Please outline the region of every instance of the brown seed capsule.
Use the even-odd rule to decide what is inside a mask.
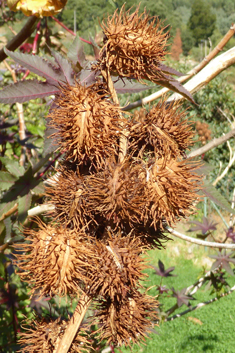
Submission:
[[[185,118],[185,111],[180,111],[178,106],[173,102],[168,104],[164,101],[162,101],[152,108],[148,113],[146,110],[144,115],[142,110],[139,116],[136,112],[135,117],[137,122],[132,126],[130,134],[130,152],[136,156],[142,158],[143,156],[154,152],[153,158],[160,158],[165,156],[177,158],[180,155],[184,155],[186,149],[190,147],[193,143],[192,139],[193,137],[193,132],[191,126]]]
[[[88,237],[82,231],[78,232],[66,229],[62,226],[55,227],[38,222],[39,227],[38,231],[28,229],[24,231],[28,235],[26,239],[30,243],[19,244],[15,247],[20,251],[17,256],[16,263],[20,270],[19,274],[22,280],[29,282],[33,285],[32,294],[36,291],[40,290],[40,296],[47,295],[52,296],[56,294],[63,295],[79,292],[80,288],[83,288],[87,280],[86,274],[90,267],[89,258],[94,255],[89,246]]]
[[[84,183],[85,175],[83,178],[78,171],[76,172],[64,166],[57,170],[55,176],[50,179],[50,184],[46,188],[46,194],[48,198],[48,203],[51,203],[55,208],[50,214],[53,218],[60,222],[63,226],[79,230],[83,227],[87,227],[90,222],[94,220],[93,209],[89,209],[87,205],[87,195]]]
[[[96,255],[92,260],[92,268],[87,275],[89,278],[89,287],[87,287],[89,297],[90,296],[95,296],[100,295],[104,298],[108,296],[112,300],[116,299],[120,301],[127,297],[133,288],[140,287],[140,280],[144,279],[147,275],[142,273],[143,270],[147,268],[146,261],[140,255],[146,251],[147,247],[142,245],[141,237],[135,237],[133,233],[131,233],[123,238],[122,232],[110,234],[109,239],[96,242],[94,247]]]
[[[139,201],[142,196],[144,190],[142,184],[138,184],[138,175],[139,171],[136,169],[134,164],[131,164],[127,159],[124,162],[119,164],[107,161],[107,162],[103,170],[99,173],[90,176],[86,181],[86,187],[89,192],[89,202],[88,200],[89,209],[93,209],[109,222],[113,222],[115,225],[128,223],[129,224],[139,223],[140,215],[141,211]]]
[[[60,341],[63,336],[67,326],[67,322],[60,319],[60,318],[54,321],[44,318],[39,321],[35,321],[30,322],[30,329],[28,325],[24,328],[26,332],[20,333],[20,338],[19,343],[21,344],[21,348],[20,352],[25,353],[54,353],[58,346]],[[84,330],[80,328],[79,334],[76,335],[72,343],[68,353],[74,353],[89,352],[89,342],[84,334]]]
[[[146,294],[142,294],[137,291],[133,291],[129,296],[120,301],[108,299],[100,301],[98,304],[98,308],[95,321],[100,327],[99,331],[101,340],[106,339],[108,344],[131,346],[132,344],[144,341],[148,333],[153,329],[154,325],[153,321],[158,319],[157,313],[158,303],[156,299]]]
[[[202,178],[194,171],[199,167],[198,163],[189,160],[179,161],[173,159],[161,159],[157,160],[151,165],[146,165],[146,181],[145,198],[148,205],[145,209],[145,213],[143,216],[143,221],[158,229],[159,227],[163,229],[166,224],[173,225],[179,218],[188,216],[193,213],[195,201],[199,199],[198,191],[200,190],[199,184]]]
[[[58,131],[53,135],[58,141],[59,149],[65,152],[67,160],[80,164],[85,163],[91,163],[98,167],[111,154],[117,154],[119,137],[121,133],[120,122],[120,108],[112,104],[109,100],[105,98],[103,94],[99,94],[99,85],[95,84],[89,87],[85,87],[77,83],[74,87],[70,86],[65,86],[61,87],[61,93],[56,97],[55,102],[56,107],[49,115],[50,125]],[[122,122],[127,124],[126,120]]]
[[[117,10],[113,16],[108,18],[106,23],[101,24],[104,34],[104,45],[100,52],[100,59],[95,69],[105,70],[106,68],[115,74],[132,78],[141,79],[145,78],[156,82],[158,79],[163,77],[159,64],[164,58],[166,54],[165,50],[168,33],[164,33],[164,28],[160,28],[160,23],[156,17],[149,17],[145,10],[141,15],[138,15],[139,7],[131,15],[129,11],[125,11],[125,6],[122,6],[119,15]]]

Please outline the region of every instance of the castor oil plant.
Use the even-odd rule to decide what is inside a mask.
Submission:
[[[163,249],[167,239],[167,225],[172,226],[193,212],[200,180],[196,172],[197,163],[187,159],[185,152],[192,144],[193,133],[185,111],[177,104],[164,99],[150,109],[142,109],[133,113],[125,113],[119,103],[115,82],[134,79],[142,83],[148,80],[179,92],[192,101],[191,95],[170,75],[178,72],[162,64],[167,52],[168,32],[155,17],[150,18],[146,10],[139,15],[139,9],[126,11],[124,6],[101,24],[104,37],[98,60],[90,65],[90,73],[95,78],[92,82],[82,80],[78,73],[74,85],[67,82],[60,86],[60,91],[56,96],[48,118],[50,126],[54,129],[53,138],[57,150],[63,153],[63,159],[46,188],[46,202],[51,204],[55,209],[48,214],[49,221],[45,223],[37,218],[38,230],[24,229],[26,243],[17,246],[20,251],[16,261],[21,278],[30,284],[32,292],[40,296],[69,296],[78,298],[78,303],[71,320],[36,318],[21,336],[22,353],[45,352],[58,353],[90,351],[89,341],[82,321],[90,305],[94,306],[95,316],[88,324],[97,326],[96,336],[114,346],[129,346],[144,340],[157,321],[158,300],[148,295],[143,284],[147,277],[143,272],[148,266],[145,253],[151,248]]]

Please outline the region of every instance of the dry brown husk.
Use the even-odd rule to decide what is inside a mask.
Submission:
[[[143,245],[140,237],[135,237],[132,233],[123,237],[123,232],[114,232],[108,231],[109,235],[109,239],[98,241],[96,241],[94,250],[97,256],[92,259],[92,268],[87,275],[89,278],[89,285],[87,289],[89,296],[95,296],[99,295],[103,297],[110,297],[113,301],[115,298],[120,301],[127,297],[129,293],[134,289],[132,288],[140,287],[140,280],[144,279],[147,275],[142,273],[143,270],[149,267],[141,255],[146,252],[147,246]]]
[[[88,207],[88,202],[89,195],[86,191],[84,180],[89,176],[82,176],[77,169],[77,172],[65,166],[61,166],[57,171],[54,177],[51,178],[50,186],[46,187],[46,195],[48,198],[48,203],[54,205],[55,209],[49,213],[51,217],[61,223],[63,226],[78,230],[84,227],[88,228],[87,227],[95,224],[94,218],[94,214],[93,209]]]
[[[149,112],[143,109],[139,112],[137,111],[134,116],[136,122],[131,127],[129,139],[130,139],[130,153],[140,158],[143,158],[143,156],[152,152],[155,158],[161,158],[165,156],[175,158],[181,155],[185,156],[185,150],[193,145],[193,138],[194,134],[191,125],[186,118],[185,111],[180,111],[179,107],[175,102],[168,103],[163,100],[153,107]]]
[[[26,239],[25,243],[16,245],[16,249],[19,250],[16,261],[21,279],[32,285],[32,296],[35,292],[42,297],[46,295],[52,296],[56,294],[60,296],[68,294],[75,294],[79,293],[87,282],[87,271],[92,266],[90,260],[95,255],[92,249],[87,236],[82,229],[80,232],[67,229],[62,226],[46,225],[38,220],[39,230],[37,231],[29,229],[25,229]]]
[[[133,78],[140,80],[144,78],[155,82],[164,78],[158,65],[164,58],[166,54],[165,48],[168,37],[168,33],[164,33],[164,28],[160,28],[160,23],[156,17],[150,17],[146,11],[139,15],[139,6],[131,15],[130,11],[125,11],[124,5],[119,12],[115,11],[114,15],[109,17],[106,22],[101,24],[104,34],[104,45],[100,52],[100,59],[95,68],[101,70],[108,69],[111,73],[126,77]]]
[[[199,167],[200,164],[191,160],[186,160],[180,161],[173,159],[162,159],[157,160],[151,164],[147,164],[145,169],[146,173],[145,182],[146,180],[145,197],[146,201],[148,204],[145,209],[145,213],[142,218],[143,221],[156,229],[160,228],[164,229],[165,225],[167,224],[171,226],[181,218],[187,217],[194,212],[195,201],[199,201],[199,197],[198,193],[200,189],[200,184],[202,177],[197,174],[195,170]]]
[[[89,193],[89,209],[93,209],[108,221],[116,225],[128,223],[133,224],[140,222],[141,208],[143,206],[142,197],[144,189],[144,185],[142,183],[138,183],[139,171],[131,161],[125,160],[121,163],[115,163],[108,160],[105,166],[101,172],[90,176],[86,180],[86,186]]]
[[[34,320],[30,323],[30,328],[26,327],[26,331],[20,334],[20,338],[19,342],[22,347],[20,351],[22,353],[54,353],[59,345],[60,340],[63,336],[67,326],[67,322],[59,318],[56,320],[52,320],[43,318],[38,321]],[[73,353],[90,352],[88,339],[87,340],[85,331],[81,327],[78,335],[76,335],[73,341],[71,346],[68,351],[68,353]]]
[[[146,294],[142,294],[135,290],[121,301],[108,299],[104,300],[100,300],[98,304],[95,322],[100,326],[99,332],[101,340],[106,339],[108,344],[131,346],[132,344],[144,341],[148,334],[153,329],[154,325],[153,321],[158,319],[157,311],[158,305],[158,301],[154,298]]]
[[[95,84],[86,88],[76,81],[75,86],[62,86],[60,94],[56,97],[54,102],[56,107],[49,115],[50,125],[58,131],[52,135],[58,140],[59,149],[64,152],[67,160],[81,164],[92,164],[99,167],[108,156],[118,154],[118,144],[121,133],[121,124],[127,124],[127,120],[121,119],[120,108],[111,103],[105,95],[99,84]]]

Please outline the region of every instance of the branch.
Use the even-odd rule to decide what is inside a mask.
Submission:
[[[13,38],[6,46],[7,49],[13,51],[19,47],[31,34],[33,31],[33,27],[36,22],[37,20],[38,22],[38,18],[34,16],[31,16],[26,23],[19,33],[14,37]],[[1,62],[8,57],[7,56],[4,51],[4,48],[0,50],[0,62]]]
[[[203,246],[213,247],[214,248],[235,249],[235,244],[228,244],[212,242],[205,241],[187,236],[175,230],[170,227],[166,227],[167,231],[171,233],[173,235],[179,238],[189,242]]]
[[[226,296],[230,294],[235,290],[235,286],[234,286],[227,292],[223,293],[218,297],[216,297],[208,301],[200,303],[195,306],[188,309],[182,312],[171,317],[166,318],[165,321],[172,321],[177,318],[181,317],[186,314],[190,312],[198,309],[204,306],[212,303],[220,299],[221,298]]]
[[[28,211],[28,216],[33,217],[31,216],[35,216],[41,214],[45,212],[51,211],[55,209],[55,206],[51,204],[44,204],[37,206],[29,210]]]
[[[195,157],[203,154],[223,143],[225,142],[234,136],[235,136],[235,129],[232,130],[226,134],[218,138],[214,139],[207,144],[200,148],[191,152],[187,155],[188,158]]]
[[[178,81],[182,83],[186,81],[190,78],[195,75],[200,71],[218,54],[232,37],[234,35],[235,31],[235,25],[232,25],[228,32],[227,33],[219,43],[211,52],[207,57],[205,57],[201,63],[187,73],[186,75],[179,78]],[[148,103],[159,98],[169,91],[169,89],[168,88],[164,88],[156,92],[149,96],[130,104],[124,108],[122,109],[127,111],[143,105]]]
[[[235,63],[235,47],[234,47],[217,57],[213,60],[202,70],[194,77],[184,85],[184,88],[190,92],[192,94],[196,93],[198,91],[208,84],[211,80],[227,68]],[[168,102],[175,100],[174,101],[185,99],[183,96],[177,93],[174,93],[169,99],[168,97]]]
[[[231,147],[229,143],[230,142],[227,142],[229,147],[230,153],[230,158],[229,162],[227,166],[224,170],[216,179],[213,183],[212,185],[215,186],[216,186],[216,185],[228,172],[231,167],[235,161],[235,151],[232,157],[232,152]]]
[[[68,352],[73,341],[81,324],[87,310],[91,301],[91,299],[84,294],[82,298],[80,300],[74,312],[73,316],[70,320],[70,321],[60,342],[58,347],[54,353],[66,353]]]

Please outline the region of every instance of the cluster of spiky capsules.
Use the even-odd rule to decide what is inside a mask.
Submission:
[[[55,107],[50,114],[51,125],[58,131],[54,134],[58,142],[58,149],[64,152],[64,160],[47,190],[48,201],[54,205],[53,220],[48,226],[38,221],[40,231],[28,231],[29,244],[24,246],[25,253],[18,255],[18,261],[22,278],[33,283],[32,291],[39,290],[42,295],[71,295],[84,294],[96,302],[96,322],[100,337],[115,345],[130,344],[144,339],[157,317],[158,302],[143,291],[142,282],[145,276],[142,271],[148,267],[142,256],[150,247],[162,248],[167,225],[172,225],[182,217],[187,217],[192,211],[197,195],[199,176],[194,172],[198,165],[185,159],[185,150],[192,145],[193,131],[187,121],[185,112],[181,112],[174,103],[168,104],[164,100],[150,110],[135,114],[133,119],[125,119],[114,95],[113,88],[109,80],[111,73],[123,77],[141,79],[146,78],[154,82],[165,77],[160,68],[160,62],[164,57],[167,36],[154,20],[150,23],[146,12],[139,16],[138,9],[132,14],[122,9],[118,15],[117,11],[103,27],[106,42],[101,50],[100,59],[92,70],[101,70],[101,77],[98,82],[86,87],[77,82],[73,87],[65,85],[55,100]],[[40,337],[44,346],[49,336],[30,330],[24,337],[22,343],[32,344],[25,352],[34,352],[34,341],[39,348]],[[54,352],[64,328],[58,329],[59,335],[50,342],[52,348],[48,348],[48,352]],[[120,143],[121,139],[126,139],[128,149],[120,154]],[[77,344],[77,351],[82,350],[83,345]],[[75,340],[69,351],[73,352]],[[43,332],[47,330],[43,321]],[[53,326],[49,322],[48,331]],[[77,342],[83,342],[76,336]]]

